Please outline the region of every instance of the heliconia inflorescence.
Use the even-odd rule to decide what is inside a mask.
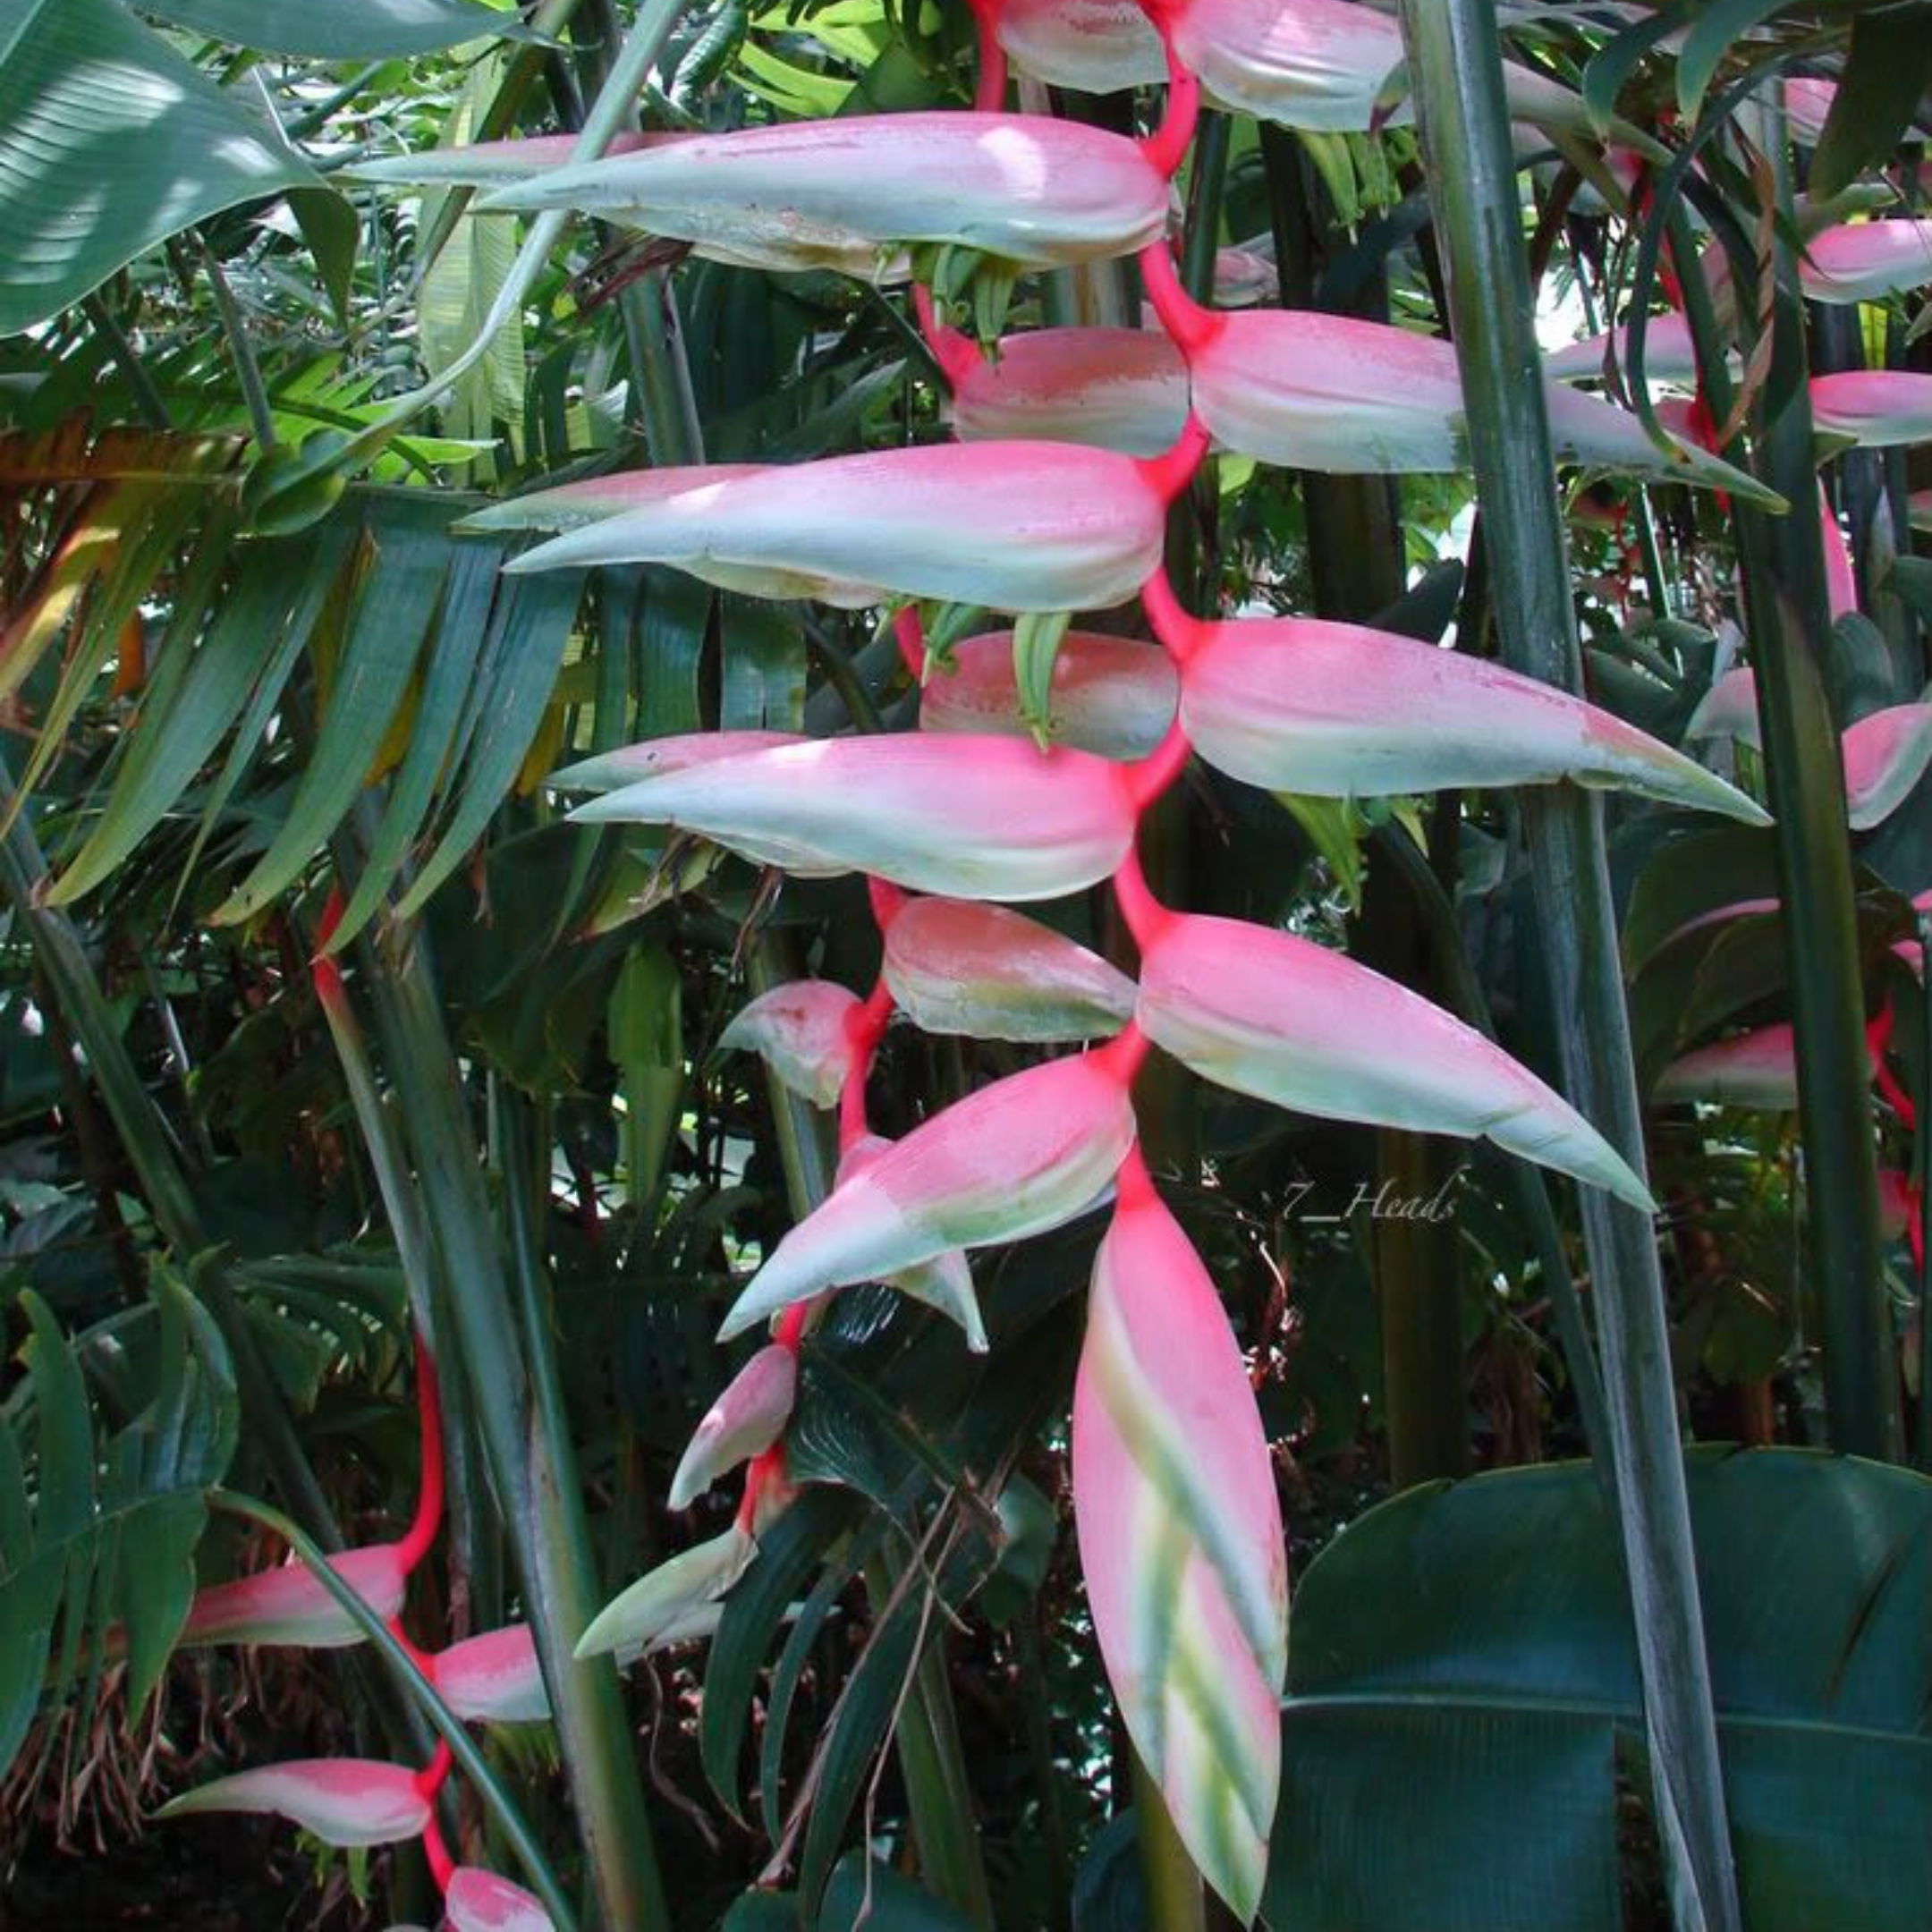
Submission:
[[[1347,473],[1453,470],[1468,453],[1455,351],[1419,332],[1328,315],[1205,308],[1182,288],[1165,229],[1200,97],[1306,130],[1368,130],[1402,106],[1402,41],[1387,13],[1333,0],[974,0],[982,56],[974,112],[860,115],[665,140],[582,165],[530,143],[383,165],[386,179],[487,183],[483,210],[577,208],[766,270],[841,269],[876,286],[932,274],[936,253],[977,250],[1000,273],[1133,255],[1160,330],[1046,329],[984,352],[916,287],[916,317],[949,391],[955,440],[801,462],[665,469],[581,481],[493,506],[471,528],[544,533],[509,569],[669,564],[726,590],[854,607],[935,598],[1018,619],[928,657],[910,607],[895,626],[922,695],[919,732],[812,739],[759,733],[674,738],[600,754],[556,774],[580,823],[663,826],[792,874],[865,874],[884,956],[869,995],[813,980],[766,991],[724,1032],[810,1104],[837,1110],[841,1161],[833,1190],[767,1254],[724,1320],[724,1339],[774,1325],[699,1424],[672,1486],[674,1508],[743,1466],[733,1524],[637,1580],[593,1620],[579,1654],[629,1657],[707,1632],[792,1491],[786,1443],[808,1335],[831,1295],[879,1281],[943,1314],[975,1350],[989,1343],[967,1256],[1106,1210],[1072,1412],[1075,1514],[1095,1631],[1130,1733],[1201,1873],[1245,1922],[1258,1911],[1277,1792],[1289,1581],[1271,1455],[1241,1352],[1212,1281],[1143,1163],[1132,1084],[1152,1044],[1232,1090],[1325,1117],[1481,1139],[1647,1207],[1644,1178],[1567,1103],[1481,1033],[1336,952],[1285,932],[1163,906],[1140,869],[1139,824],[1194,755],[1246,784],[1335,799],[1527,783],[1606,786],[1761,823],[1746,795],[1604,710],[1477,660],[1360,625],[1191,615],[1164,574],[1168,515],[1215,446],[1255,461]],[[871,1130],[865,1089],[894,1012],[934,1032],[1087,1047],[996,1079],[887,1142]],[[1600,344],[1544,372],[1556,448],[1563,462],[1741,491],[1756,486],[1692,439],[1654,438],[1636,412],[1563,386],[1603,371]],[[1034,77],[1078,89],[1169,83],[1165,121],[1142,140],[1004,107],[1007,56]],[[1106,882],[1140,956],[1137,979],[1011,903],[1060,900]],[[1901,233],[1820,240],[1812,272],[1861,290],[1894,273],[1912,243]],[[1519,112],[1580,131],[1582,102],[1540,73],[1512,69]],[[1140,597],[1154,644],[1063,625]],[[1660,319],[1654,367],[1682,368],[1686,332]],[[1875,418],[1907,400],[1890,389],[1845,398]]]

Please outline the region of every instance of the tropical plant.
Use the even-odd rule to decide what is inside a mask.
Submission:
[[[21,1347],[0,1437],[0,1731],[21,1871],[74,1920],[57,1849],[87,1824],[165,1861],[215,1814],[271,1812],[300,1827],[322,1911],[489,1927],[1145,1925],[1909,1927],[1932,1890],[1915,1810],[1928,1744],[1919,1575],[1932,1424],[1924,1236],[1928,571],[1913,555],[1912,445],[1932,438],[1921,361],[1928,6],[1235,0],[978,0],[967,10],[603,1],[0,2],[0,202],[22,239],[4,294],[0,689],[31,746],[6,801],[8,1243]]]

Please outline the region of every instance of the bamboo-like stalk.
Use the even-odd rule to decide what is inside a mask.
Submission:
[[[577,1660],[574,1646],[604,1599],[578,1488],[556,1465],[553,1433],[544,1426],[534,1391],[555,1368],[539,1358],[552,1338],[524,1330],[506,1266],[455,1059],[436,1003],[425,938],[415,933],[395,970],[372,979],[379,1026],[397,1086],[408,1101],[402,1114],[429,1227],[446,1276],[462,1289],[453,1299],[456,1335],[499,1509],[515,1551],[596,1891],[610,1932],[648,1932],[669,1925],[669,1915],[620,1686],[609,1659]]]
[[[1550,440],[1493,0],[1401,0],[1435,218],[1442,242],[1503,655],[1512,667],[1573,691],[1580,688],[1580,660]],[[1623,1550],[1631,1585],[1657,1814],[1676,1913],[1683,1932],[1739,1932],[1741,1917],[1727,1827],[1657,1250],[1649,1218],[1594,1189],[1582,1190],[1583,1222],[1595,1281]],[[1598,802],[1563,788],[1522,800],[1538,928],[1571,1098],[1640,1174],[1642,1131]]]
[[[1902,1453],[1896,1366],[1885,1283],[1863,985],[1840,739],[1827,679],[1831,626],[1818,502],[1802,307],[1795,257],[1781,232],[1773,241],[1772,360],[1758,409],[1754,471],[1792,505],[1783,520],[1739,501],[1733,509],[1745,609],[1754,656],[1794,1024],[1812,1283],[1819,1307],[1828,1422],[1835,1448],[1891,1461]],[[1706,398],[1716,420],[1729,418],[1733,390],[1706,289],[1695,273],[1683,279]],[[1786,222],[1792,210],[1782,127],[1768,142]],[[1672,219],[1673,250],[1690,260],[1690,225],[1680,208]]]

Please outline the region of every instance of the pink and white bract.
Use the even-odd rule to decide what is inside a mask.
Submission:
[[[696,253],[727,263],[778,270],[838,269],[873,282],[902,274],[902,244],[961,244],[1026,267],[1062,266],[1132,253],[1165,231],[1166,180],[1132,140],[1074,122],[1026,114],[911,112],[784,123],[691,138],[622,157],[543,170],[491,191],[479,205],[482,210],[577,209],[692,246]]]
[[[437,1690],[454,1713],[466,1720],[498,1723],[534,1723],[548,1720],[551,1709],[531,1631],[527,1624],[514,1623],[456,1643],[436,1654],[431,1673]]]
[[[1096,633],[1071,631],[1063,637],[1054,665],[1050,691],[1051,722],[1056,743],[1116,760],[1136,760],[1149,756],[1163,741],[1175,716],[1179,692],[1178,675],[1167,654],[1157,646]],[[931,665],[921,691],[919,724],[927,732],[997,734],[1031,740],[1032,728],[1021,705],[1014,665],[1013,634],[1003,631],[974,636],[953,647],[950,662]]]
[[[1644,331],[1645,378],[1654,382],[1682,382],[1694,380],[1698,372],[1695,346],[1688,320],[1679,313],[1649,317]],[[1630,331],[1626,326],[1554,352],[1545,361],[1546,374],[1563,382],[1602,381],[1613,355],[1620,375],[1629,378]]]
[[[851,1025],[862,1003],[848,988],[827,980],[801,980],[778,985],[741,1008],[718,1038],[721,1048],[748,1050],[760,1055],[784,1086],[818,1107],[835,1106],[854,1064]]]
[[[452,1874],[444,1901],[448,1932],[554,1932],[554,1921],[535,1897],[514,1885],[479,1868],[460,1867]]]
[[[1340,473],[1445,472],[1465,467],[1468,458],[1462,394],[1455,350],[1448,342],[1388,325],[1310,311],[1250,311],[1236,314],[1196,312],[1205,318],[1191,354],[1193,407],[1217,440],[1231,451],[1276,464]],[[1636,475],[1659,475],[1705,487],[1750,490],[1751,481],[1719,460],[1684,443],[1660,450],[1636,414],[1552,380],[1546,384],[1552,442],[1559,461]]]
[[[774,1344],[761,1349],[742,1368],[703,1417],[674,1473],[666,1504],[674,1510],[686,1508],[719,1477],[767,1449],[779,1437],[792,1410],[797,1386],[797,1357],[792,1350]]]
[[[1099,1038],[1116,1033],[1131,1015],[1135,998],[1134,984],[1099,955],[1041,923],[1004,907],[928,896],[913,900],[899,910],[886,930],[883,976],[901,1008],[924,1032],[1038,1043]]]
[[[1148,466],[1116,453],[1046,441],[905,447],[750,471],[733,469],[642,506],[576,528],[512,560],[513,571],[648,562],[674,564],[715,584],[773,597],[811,597],[848,608],[881,602],[883,594],[950,599],[1013,612],[1105,609],[1130,599],[1161,557],[1166,497]]]
[[[1741,1034],[1681,1056],[1664,1070],[1652,1091],[1657,1102],[1702,1101],[1767,1111],[1790,1111],[1799,1105],[1794,1030],[1789,1023],[1774,1025]]]
[[[833,1287],[886,1277],[951,1250],[1012,1241],[1062,1225],[1094,1206],[1134,1140],[1133,1113],[1120,1071],[1104,1051],[1051,1062],[995,1082],[931,1118],[840,1183],[821,1205],[787,1234],[729,1313],[719,1336],[727,1340],[771,1315]]]
[[[1891,816],[1916,789],[1932,761],[1932,704],[1916,703],[1885,708],[1858,720],[1843,733],[1842,743],[1849,822],[1854,830],[1872,830]]]
[[[243,1771],[184,1792],[166,1804],[157,1816],[169,1818],[215,1812],[268,1813],[286,1818],[330,1845],[349,1848],[391,1843],[419,1836],[430,1818],[430,1806],[420,1787],[418,1775],[400,1766],[372,1760],[333,1758],[294,1761]]]
[[[615,791],[580,807],[572,816],[582,822],[670,824],[704,835],[752,860],[793,870],[863,870],[910,888],[962,897],[1021,900],[1053,898],[1096,883],[1114,871],[1129,848],[1135,818],[1128,768],[1077,750],[1056,750],[1043,756],[1014,739],[901,734],[811,741],[688,769]]]
[[[1308,619],[1252,620],[1194,624],[1182,674],[1182,718],[1191,741],[1209,763],[1253,784],[1318,796],[1358,797],[1448,788],[1573,782],[1715,810],[1751,823],[1767,822],[1756,803],[1699,765],[1607,712],[1496,665],[1368,627]]]
[[[616,1597],[594,1618],[578,1642],[574,1654],[580,1659],[614,1653],[623,1662],[673,1642],[708,1633],[716,1624],[717,1606],[757,1555],[757,1544],[746,1529],[735,1524],[723,1535],[687,1549],[646,1574]]]
[[[895,1270],[882,1277],[886,1284],[949,1318],[962,1329],[970,1352],[985,1354],[989,1344],[969,1262],[962,1248],[951,1247],[939,1253]],[[886,1155],[894,1144],[883,1137],[866,1133],[852,1142],[842,1157],[836,1177],[839,1185],[854,1180]]]
[[[1002,342],[996,360],[987,358],[963,338],[965,355],[947,358],[953,388],[952,418],[962,440],[983,441],[1034,436],[1087,445],[1140,457],[1156,457],[1175,444],[1184,427],[1190,400],[1186,361],[1165,335],[1154,330],[1118,328],[1050,328],[1013,335]]]
[[[1072,1481],[1082,1572],[1104,1660],[1136,1750],[1158,1782],[1178,1830],[1208,1879],[1246,1923],[1258,1910],[1279,1786],[1280,1696],[1286,1669],[1287,1580],[1283,1529],[1268,1446],[1240,1353],[1208,1273],[1135,1161],[1123,1172],[1119,1206],[1096,1259],[1072,1412]]]
[[[1846,224],[1830,228],[1809,239],[1800,269],[1804,292],[1812,300],[1830,303],[1868,301],[1932,284],[1932,220],[1902,218]]]
[[[364,1632],[305,1563],[292,1559],[284,1565],[197,1591],[179,1641],[185,1646],[233,1642],[325,1648],[353,1646],[364,1641]],[[392,1618],[402,1609],[408,1578],[397,1545],[385,1544],[340,1553],[330,1559],[330,1567],[380,1619]]]
[[[1481,1034],[1406,988],[1327,949],[1291,935],[1224,919],[1169,914],[1143,953],[1137,1017],[1147,1036],[1208,1080],[1280,1106],[1326,1116],[1494,1141],[1505,1149],[1598,1186],[1650,1212],[1654,1205],[1641,1181],[1574,1108]]]
[[[1861,448],[1894,447],[1932,440],[1932,375],[1894,370],[1854,370],[1814,377],[1809,383],[1815,426],[1819,436],[1843,439]]]

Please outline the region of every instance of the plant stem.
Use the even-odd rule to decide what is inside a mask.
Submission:
[[[230,346],[257,445],[265,453],[275,447],[277,437],[273,410],[245,322],[218,258],[204,235],[200,240],[205,267],[221,323]]]
[[[580,1493],[558,1468],[532,1384],[542,1365],[532,1365],[505,1267],[458,1067],[434,995],[425,939],[417,932],[397,969],[377,979],[373,989],[398,1086],[408,1098],[403,1115],[431,1232],[447,1279],[461,1287],[453,1299],[457,1334],[498,1504],[517,1556],[597,1893],[611,1932],[646,1932],[669,1924],[669,1918],[619,1683],[609,1659],[578,1661],[573,1648],[604,1597],[592,1559]]]
[[[1134,1802],[1142,1874],[1147,1889],[1148,1925],[1157,1932],[1206,1932],[1206,1896],[1201,1877],[1174,1827],[1158,1783],[1130,1743],[1126,1748],[1131,1760]]]
[[[1775,279],[1772,363],[1760,396],[1756,472],[1792,505],[1781,521],[1740,501],[1734,513],[1745,611],[1753,651],[1791,986],[1812,1280],[1820,1311],[1827,1412],[1833,1445],[1843,1452],[1896,1461],[1902,1450],[1896,1369],[1885,1286],[1863,981],[1840,739],[1827,680],[1831,633],[1801,297],[1791,249],[1776,239],[1770,269]],[[1733,392],[1701,275],[1682,277],[1706,398],[1715,420],[1728,419]],[[1686,262],[1693,245],[1682,208],[1672,215],[1672,250]],[[1778,157],[1789,151],[1781,126],[1765,150]],[[1791,196],[1783,167],[1775,163],[1786,219]]]
[[[1503,656],[1511,667],[1575,693],[1581,689],[1580,659],[1550,442],[1494,0],[1402,0],[1401,11],[1417,94],[1431,201],[1448,265],[1448,286]],[[1725,1812],[1657,1256],[1649,1217],[1595,1189],[1582,1189],[1583,1224],[1597,1292],[1612,1446],[1650,1746],[1650,1770],[1666,1870],[1682,1932],[1739,1932],[1741,1919]],[[1531,789],[1521,803],[1542,950],[1558,1023],[1565,1082],[1573,1101],[1640,1174],[1643,1137],[1598,801],[1562,788]]]

